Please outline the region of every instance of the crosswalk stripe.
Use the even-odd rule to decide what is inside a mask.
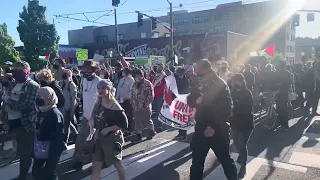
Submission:
[[[15,178],[19,173],[19,161],[16,162],[11,164],[5,167],[1,168],[0,169],[0,174],[1,180],[10,180]],[[71,146],[68,146],[66,151],[63,152],[60,158],[60,163],[70,158],[72,158],[74,151],[74,145],[69,145]],[[31,168],[30,167],[29,173],[31,172]]]
[[[300,166],[274,161],[264,159],[260,158],[256,158],[248,155],[247,172],[246,177],[242,179],[245,180],[251,180],[260,168],[261,166],[265,165],[273,167],[285,169],[298,172],[305,173],[307,172],[307,168]],[[204,180],[218,179],[221,180],[227,180],[224,173],[223,168],[220,164],[219,166],[215,168],[215,170],[210,173]],[[234,160],[236,160],[237,155],[238,157],[237,153],[232,153],[231,155]]]
[[[131,161],[125,160],[124,160],[126,176],[126,179],[133,179],[143,173],[147,171],[161,162],[175,155],[181,151],[189,147],[189,144],[176,141],[168,141],[168,142],[158,147],[153,148],[150,150],[136,156],[132,157],[132,159],[137,159],[133,161],[132,160],[131,163],[127,163]],[[114,167],[111,167],[104,169],[101,174],[103,180],[110,179],[117,179],[118,175]],[[87,177],[82,179],[83,180],[89,180],[91,179],[91,175]]]
[[[301,166],[311,167],[320,168],[320,163],[319,158],[320,160],[320,155],[311,154],[302,152],[293,152],[290,158],[289,163],[303,165]]]
[[[303,134],[303,135],[301,139],[311,140],[315,140],[320,141],[320,134],[310,133],[307,133]]]

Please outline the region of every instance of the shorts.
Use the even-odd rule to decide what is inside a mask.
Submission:
[[[104,163],[106,167],[108,167],[116,163],[117,162],[122,160],[122,148],[124,144],[124,140],[123,135],[121,131],[111,133],[107,136],[99,135],[99,138],[95,141],[94,151],[92,155],[92,159],[95,161],[103,162]]]

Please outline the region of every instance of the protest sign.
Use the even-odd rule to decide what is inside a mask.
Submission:
[[[88,60],[88,50],[86,49],[76,49],[76,57],[78,61],[87,60]]]

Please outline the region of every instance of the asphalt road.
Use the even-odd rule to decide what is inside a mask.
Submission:
[[[256,128],[252,135],[248,146],[249,150],[249,158],[247,168],[247,176],[243,179],[251,180],[320,180],[320,116],[301,116],[299,111],[296,111],[296,118],[290,120],[290,128],[288,132],[279,131],[273,132],[268,131],[264,126],[265,120],[263,119],[256,121]],[[154,139],[142,142],[134,145],[126,143],[123,153],[125,166],[128,180],[189,180],[189,170],[191,163],[191,151],[189,147],[189,141],[183,142],[172,141],[172,138],[177,134],[177,130],[168,130],[158,134]],[[72,163],[73,146],[69,146],[69,150],[63,153],[58,169],[61,180],[90,180],[90,164],[86,166],[84,171],[78,172],[71,171],[69,167]],[[225,180],[222,168],[217,159],[211,150],[206,159],[204,177],[205,180]],[[18,161],[0,170],[0,180],[7,180],[14,179],[18,172]],[[118,180],[117,174],[113,166],[102,170],[102,179],[109,180]],[[235,148],[231,146],[232,155],[235,159],[237,155]],[[188,130],[189,135],[188,140],[192,138],[192,130]]]

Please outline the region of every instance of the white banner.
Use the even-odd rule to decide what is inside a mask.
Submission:
[[[195,115],[196,109],[194,108],[190,108],[187,103],[187,98],[188,94],[183,95],[179,95],[176,80],[174,76],[175,75],[171,75],[165,78],[166,82],[167,89],[164,102],[159,115],[159,121],[160,121],[165,124],[175,128],[186,130],[193,126],[195,123]],[[172,97],[173,93],[176,97],[173,101]]]
[[[166,99],[164,102],[162,108],[159,115],[159,121],[172,127],[179,129],[187,130],[195,124],[195,115],[196,109],[192,108],[187,105],[187,96],[189,95],[178,95],[172,102],[170,106],[167,101]]]

